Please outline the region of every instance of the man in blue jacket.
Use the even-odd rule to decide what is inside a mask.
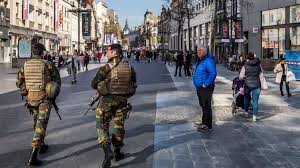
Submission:
[[[211,129],[212,127],[212,109],[211,105],[212,100],[212,96],[214,89],[216,76],[217,76],[216,64],[213,56],[207,52],[207,50],[205,46],[199,45],[197,48],[197,53],[198,59],[193,77],[193,81],[195,86],[196,87],[200,105],[202,108],[203,113],[202,118],[202,123],[198,123],[197,126],[198,130],[202,131],[206,131]]]

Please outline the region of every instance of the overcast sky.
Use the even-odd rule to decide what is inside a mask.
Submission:
[[[126,18],[128,19],[129,27],[131,28],[135,26],[138,26],[143,24],[143,17],[147,9],[153,12],[157,15],[159,15],[163,1],[164,0],[105,0],[108,4],[110,9],[111,8],[112,8],[116,10],[119,16],[119,20],[121,24],[122,28],[124,27]]]

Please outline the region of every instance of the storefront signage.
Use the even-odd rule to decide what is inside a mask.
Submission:
[[[83,38],[88,40],[89,38],[90,40],[91,32],[91,14],[89,13],[83,13],[82,16],[82,32]]]
[[[227,38],[229,38],[229,22],[227,21],[223,21],[222,24],[222,37],[226,39]]]
[[[259,28],[255,27],[253,27],[253,33],[258,33],[259,32]]]
[[[29,0],[23,0],[22,16],[22,18],[23,20],[27,20],[29,15]]]
[[[22,58],[30,58],[31,56],[31,41],[29,40],[20,40],[19,43],[19,57]]]
[[[234,21],[234,25],[235,37],[237,39],[242,39],[242,22],[240,21],[236,21],[235,23]]]

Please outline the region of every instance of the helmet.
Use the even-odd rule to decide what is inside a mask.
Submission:
[[[47,95],[47,98],[51,99],[55,99],[59,94],[60,92],[60,85],[55,82],[51,81],[52,82],[47,83],[45,90]]]

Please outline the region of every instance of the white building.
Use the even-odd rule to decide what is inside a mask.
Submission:
[[[57,39],[56,29],[54,20],[55,16],[55,12],[54,7],[56,1],[50,0],[8,0],[8,6],[10,10],[10,26],[9,35],[11,38],[10,42],[9,57],[6,51],[5,56],[4,62],[11,62],[13,58],[25,58],[30,56],[27,49],[27,54],[24,54],[23,49],[30,47],[36,43],[40,42],[45,44],[47,50],[56,49]]]
[[[104,44],[104,38],[105,36],[104,31],[104,27],[105,23],[108,23],[108,17],[107,13],[108,9],[108,5],[105,1],[101,1],[97,3],[96,8],[96,13],[98,20],[98,28],[100,35],[99,41],[98,42],[100,47],[102,47]]]

